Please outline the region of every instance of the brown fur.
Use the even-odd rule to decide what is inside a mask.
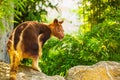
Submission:
[[[39,59],[42,55],[42,48],[44,44],[51,36],[52,35],[58,38],[58,39],[62,39],[64,36],[64,32],[61,24],[64,22],[62,20],[61,22],[56,19],[52,23],[48,25],[44,24],[41,24],[37,22],[31,21],[24,22],[17,26],[13,31],[10,37],[9,38],[7,45],[7,50],[10,56],[11,66],[10,76],[10,80],[16,80],[16,77],[18,66],[19,65],[21,60],[24,58],[29,58],[33,60],[32,67],[34,69],[40,71],[38,64]]]

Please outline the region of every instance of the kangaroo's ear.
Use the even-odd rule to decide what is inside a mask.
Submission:
[[[56,24],[58,24],[58,20],[56,19],[54,19],[53,23]]]
[[[61,20],[63,21],[59,21],[60,25],[61,24],[65,21]]]

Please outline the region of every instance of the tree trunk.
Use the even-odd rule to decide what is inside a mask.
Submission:
[[[3,21],[2,22],[5,27],[4,33],[3,31],[0,35],[0,60],[5,62],[9,62],[9,57],[6,51],[6,45],[9,35],[9,34],[11,31],[13,27],[13,23],[11,22],[12,23],[8,22],[5,18],[1,20]],[[13,15],[12,17],[9,18],[13,20]]]
[[[6,51],[6,44],[9,36],[9,32],[10,34],[13,29],[13,25],[14,26],[13,22],[12,22],[14,17],[14,13],[12,11],[11,14],[5,14],[2,18],[1,20],[0,18],[0,22],[1,22],[3,26],[1,26],[5,28],[4,29],[0,28],[0,61],[8,62],[9,64],[9,57]],[[12,4],[13,5],[11,2],[10,5]],[[10,7],[13,8],[13,7],[14,6]]]

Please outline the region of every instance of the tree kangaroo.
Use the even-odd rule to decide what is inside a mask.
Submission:
[[[62,25],[63,21],[59,21],[56,19],[54,19],[53,22],[47,25],[47,24],[40,23],[35,21],[27,21],[20,24],[15,28],[11,34],[7,43],[7,50],[9,54],[10,58],[10,60],[11,64],[10,62],[11,67],[10,72],[10,80],[16,80],[16,76],[18,68],[18,64],[19,65],[21,60],[24,58],[28,58],[32,59],[33,63],[32,61],[32,68],[36,70],[40,71],[38,64],[39,59],[42,55],[42,48],[44,44],[52,35],[58,38],[58,39],[62,39],[64,36],[64,31],[62,27]]]

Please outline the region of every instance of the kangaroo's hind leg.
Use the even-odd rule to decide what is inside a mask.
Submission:
[[[11,51],[10,54],[10,62],[11,60],[10,69],[10,80],[16,80],[16,76],[18,68],[18,66],[20,62],[19,55],[18,57],[19,54],[15,51]]]
[[[38,41],[39,51],[38,49],[38,53],[39,54],[35,55],[36,56],[32,58],[32,62],[33,60],[32,64],[32,68],[36,70],[41,72],[41,69],[39,67],[39,59],[41,58],[42,54],[42,42]],[[40,37],[40,36],[39,35],[39,37]],[[38,39],[39,39],[39,38],[38,37]]]

